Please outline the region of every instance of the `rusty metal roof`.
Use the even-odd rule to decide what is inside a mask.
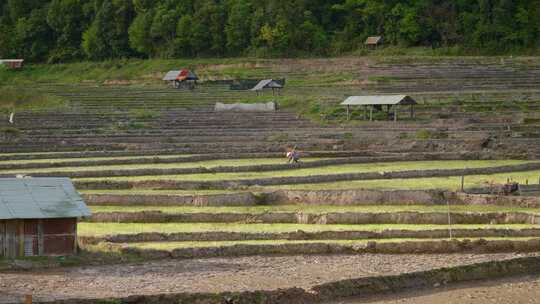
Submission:
[[[382,40],[382,36],[371,36],[367,38],[365,42],[366,45],[375,45],[379,44]]]
[[[172,81],[177,80],[181,81],[186,80],[198,80],[198,78],[196,74],[191,71],[186,69],[181,69],[183,70],[174,70],[170,71],[164,76],[162,80],[167,81]]]
[[[34,219],[57,218],[69,218],[86,217],[92,214],[74,187],[69,178],[0,178],[0,220],[11,219]]]
[[[394,105],[398,104],[407,105],[416,104],[416,101],[410,97],[406,95],[380,95],[378,96],[352,96],[348,97],[345,101],[340,104],[343,105]]]

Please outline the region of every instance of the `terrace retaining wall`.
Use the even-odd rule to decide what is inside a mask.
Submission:
[[[259,233],[235,232],[224,232],[164,233],[151,232],[147,233],[131,234],[119,234],[100,237],[91,237],[79,236],[79,240],[81,244],[96,244],[100,242],[122,243],[157,242],[234,241],[277,240],[319,240],[323,241],[334,240],[399,239],[407,238],[426,239],[440,239],[449,238],[451,233],[454,238],[520,237],[526,237],[535,238],[540,237],[540,229],[522,229],[520,230],[489,228],[483,229],[444,229],[422,230],[408,230],[396,229],[380,231],[333,231],[307,232],[299,230],[294,232],[273,233],[269,232]],[[392,242],[393,246],[400,246],[400,242]],[[428,243],[427,253],[431,250]],[[384,249],[390,251],[399,249]],[[379,243],[380,246],[387,243]],[[394,252],[382,252],[385,253],[396,253]]]
[[[117,205],[134,206],[138,205],[203,206],[242,206],[288,204],[339,205],[438,205],[447,203],[461,205],[495,205],[513,207],[531,207],[540,208],[540,197],[491,195],[484,195],[436,190],[394,190],[390,191],[354,189],[355,190],[283,190],[271,192],[264,192],[256,194],[249,192],[242,192],[226,194],[198,195],[135,195],[113,194],[81,194],[85,201],[90,205]]]
[[[534,196],[514,196],[492,195],[476,194],[472,194],[457,192],[447,192],[448,199],[458,204],[487,205],[495,205],[512,207],[535,208],[540,208],[540,197]]]
[[[166,213],[158,211],[144,211],[140,212],[103,212],[93,213],[91,218],[85,221],[94,222],[125,223],[236,223],[279,223],[302,224],[411,224],[444,225],[449,223],[449,216],[451,224],[540,224],[540,215],[523,213],[470,213],[422,212],[389,212],[383,213],[361,212],[306,213],[302,212],[278,212],[256,213],[207,213],[203,212],[189,213]]]
[[[276,244],[239,244],[217,247],[191,247],[174,249],[170,251],[165,250],[143,249],[112,243],[108,243],[111,248],[116,248],[126,254],[134,254],[149,259],[169,257],[174,258],[197,258],[254,255],[264,255],[281,254],[285,255],[304,254],[363,254],[367,253],[388,254],[408,254],[412,253],[419,254],[444,253],[471,253],[536,252],[540,251],[540,239],[520,240],[434,240],[418,241],[384,242],[371,241],[357,244],[345,244],[322,242]]]
[[[164,206],[168,205],[183,206],[228,206],[257,205],[258,199],[256,195],[250,192],[240,192],[240,193],[205,195],[132,195],[100,194],[81,194],[87,204],[96,206],[103,205],[157,205]]]
[[[181,205],[204,206],[234,206],[289,204],[340,205],[362,205],[385,204],[389,205],[416,204],[445,204],[447,199],[445,192],[434,190],[393,190],[391,191],[354,189],[356,190],[283,190],[271,192],[264,192],[256,194],[249,192],[243,192],[227,194],[199,195],[135,195],[113,194],[81,194],[88,205]]]

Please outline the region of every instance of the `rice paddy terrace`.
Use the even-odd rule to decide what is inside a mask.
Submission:
[[[92,217],[80,223],[78,228],[81,246],[89,251],[119,252],[148,259],[217,257],[268,254],[412,254],[484,253],[528,254],[540,251],[540,198],[532,196],[540,190],[540,109],[540,60],[533,58],[499,59],[483,58],[412,61],[388,59],[348,59],[272,61],[239,65],[244,71],[242,77],[227,74],[222,67],[206,65],[196,69],[205,81],[194,91],[176,90],[154,82],[122,85],[39,83],[40,90],[63,96],[70,101],[65,108],[52,111],[17,113],[14,126],[21,131],[18,137],[0,143],[0,176],[70,176],[94,213]],[[348,95],[407,93],[419,102],[416,119],[396,123],[380,119],[374,122],[344,121],[344,113],[337,105]],[[287,86],[281,97],[257,97],[251,92],[230,90],[225,81],[234,78],[255,78],[263,76],[287,79]],[[287,106],[274,113],[213,112],[215,102],[271,101],[275,98]],[[498,186],[510,180],[523,184],[521,196],[499,196]],[[301,164],[288,164],[284,158],[285,149],[294,145],[304,152]],[[465,191],[486,193],[482,195],[457,193],[463,187]],[[354,111],[353,118],[359,118],[362,113]]]

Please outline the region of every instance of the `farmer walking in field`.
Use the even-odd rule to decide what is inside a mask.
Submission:
[[[296,149],[296,145],[293,149],[288,152],[287,151],[287,155],[288,163],[298,163],[300,159],[300,155],[298,151]]]

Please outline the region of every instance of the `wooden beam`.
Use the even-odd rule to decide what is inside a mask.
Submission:
[[[25,238],[24,224],[24,220],[19,220],[18,226],[19,230],[18,234],[19,244],[19,251],[18,255],[21,256],[25,256],[24,244]]]
[[[75,219],[75,223],[74,240],[74,247],[73,254],[77,254],[78,252],[78,240],[77,223],[78,219]]]
[[[373,106],[370,106],[370,121],[374,120],[373,119]]]
[[[350,119],[350,107],[351,106],[347,105],[347,121],[351,120]]]

